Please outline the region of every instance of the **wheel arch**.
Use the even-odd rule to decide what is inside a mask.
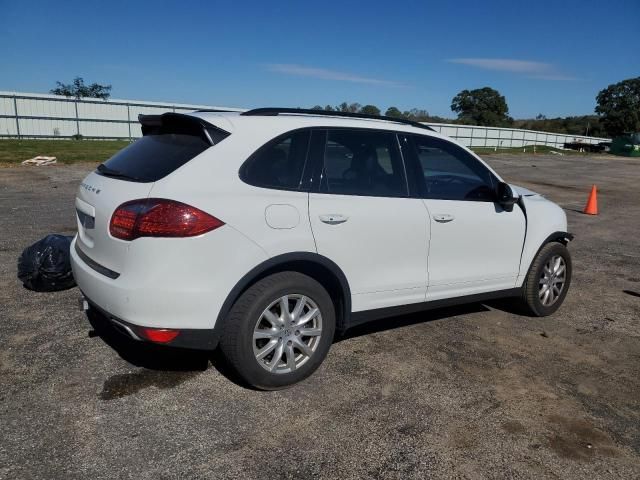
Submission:
[[[542,243],[540,247],[536,253],[538,253],[541,248],[548,243],[553,242],[557,242],[561,243],[566,246],[568,242],[573,241],[574,235],[568,232],[560,231],[556,231],[548,236],[544,242]]]
[[[351,294],[349,285],[345,275],[338,265],[326,257],[316,253],[308,252],[293,252],[273,257],[254,267],[239,280],[227,296],[218,314],[215,326],[216,331],[220,332],[228,314],[236,300],[253,284],[266,276],[283,271],[295,271],[309,276],[319,282],[328,292],[334,301],[336,318],[336,331],[346,330],[351,312]]]
[[[574,239],[574,235],[568,232],[564,231],[555,231],[547,236],[539,245],[537,249],[534,254],[529,261],[525,272],[521,273],[521,275],[526,276],[528,273],[533,263],[544,246],[551,242],[555,242],[563,244],[565,246]]]

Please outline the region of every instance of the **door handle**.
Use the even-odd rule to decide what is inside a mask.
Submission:
[[[443,223],[447,223],[453,221],[455,217],[453,215],[447,214],[435,214],[434,216],[433,214],[433,218],[436,222]]]
[[[327,214],[325,215],[319,215],[319,219],[324,223],[331,225],[334,225],[343,223],[347,221],[348,217],[344,215],[338,214]]]

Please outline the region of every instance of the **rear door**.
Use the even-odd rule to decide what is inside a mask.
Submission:
[[[425,206],[420,199],[409,198],[405,170],[394,132],[351,129],[330,129],[314,132],[312,152],[321,168],[319,187],[309,197],[309,215],[318,253],[334,261],[345,273],[351,289],[353,311],[365,310],[424,301],[426,285],[429,222]]]
[[[75,204],[78,223],[78,239],[76,245],[89,259],[114,272],[122,273],[126,265],[126,256],[130,243],[113,237],[109,234],[109,224],[113,213],[121,204],[128,201],[148,198],[155,181],[168,175],[210,147],[213,141],[222,139],[227,134],[211,125],[211,131],[205,134],[202,126],[197,119],[170,114],[170,116],[154,117],[155,125],[151,128],[143,126],[146,131],[144,136],[117,153],[85,178],[78,189]]]
[[[431,228],[427,300],[433,300],[513,288],[517,277],[526,228],[524,212],[516,205],[510,213],[495,202],[498,179],[486,166],[463,148],[447,140],[429,136],[416,135],[403,139],[413,144],[413,166],[417,185],[428,211]]]

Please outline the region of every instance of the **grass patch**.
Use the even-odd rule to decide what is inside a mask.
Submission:
[[[41,140],[27,139],[23,140],[11,139],[0,139],[0,164],[18,164],[23,161],[34,157],[38,155],[55,156],[59,163],[69,164],[80,162],[87,162],[98,163],[107,159],[121,149],[127,146],[129,142],[124,140]],[[510,148],[503,148],[495,151],[493,147],[473,147],[473,151],[479,154],[499,154],[503,153],[510,154],[533,154],[533,145],[524,147]],[[561,150],[552,147],[536,145],[536,153],[542,154],[557,150],[565,155],[585,155],[585,153],[569,150]]]
[[[16,164],[39,155],[50,156],[55,156],[58,162],[66,164],[81,162],[92,162],[97,163],[105,160],[121,149],[127,146],[130,142],[117,140],[110,141],[106,140],[32,140],[0,139],[0,163],[9,164]]]

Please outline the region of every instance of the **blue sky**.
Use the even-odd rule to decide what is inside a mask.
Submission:
[[[640,0],[478,1],[474,0],[438,1],[262,1],[258,2],[226,1],[52,1],[0,0],[0,90],[47,93],[57,80],[68,82],[77,74],[87,81],[113,84],[112,97],[241,107],[334,105],[344,101],[375,104],[383,109],[393,104],[401,109],[423,108],[436,115],[454,117],[449,107],[453,96],[461,90],[491,86],[506,96],[512,117],[523,118],[542,113],[550,117],[593,113],[596,93],[611,83],[640,75]]]

